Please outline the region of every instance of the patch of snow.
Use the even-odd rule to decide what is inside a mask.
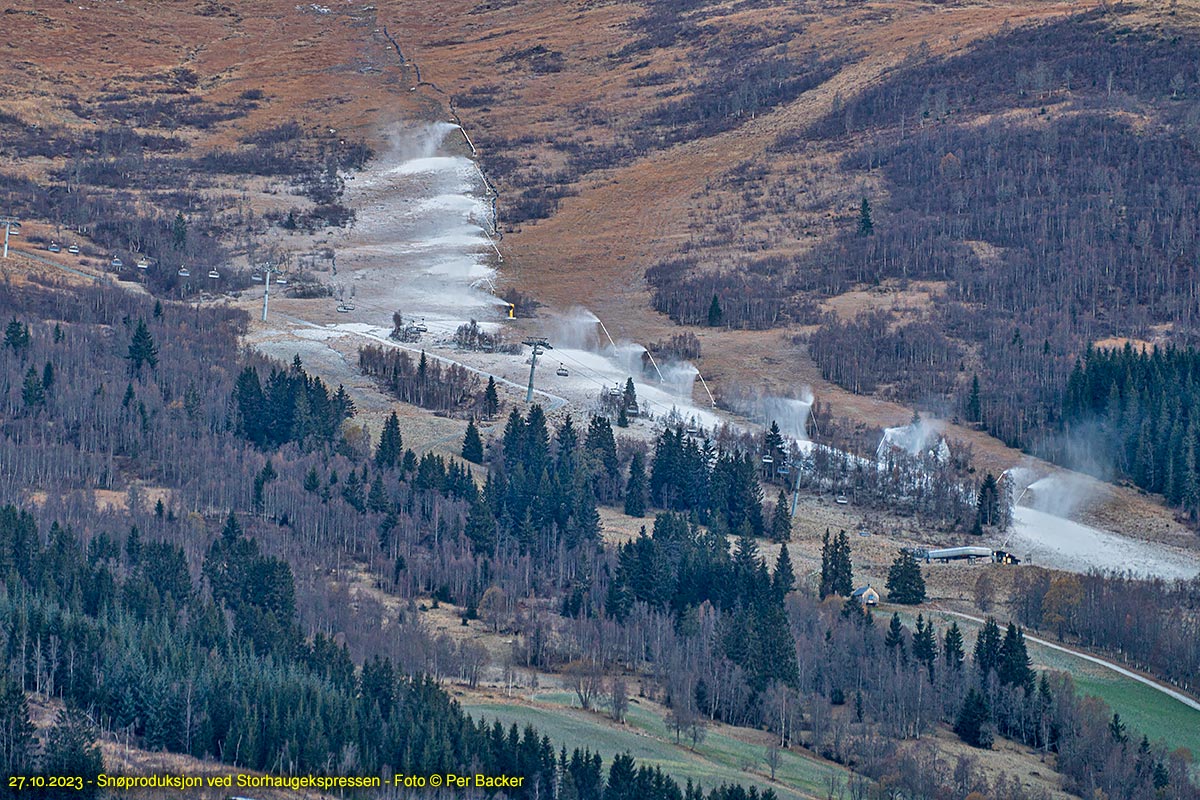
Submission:
[[[1045,567],[1084,573],[1090,569],[1125,572],[1144,577],[1191,578],[1200,573],[1200,558],[1197,554],[1162,544],[1134,539],[1088,526],[1050,513],[1025,506],[1016,506],[1013,511],[1013,524],[1008,534],[1005,547],[1027,563]]]

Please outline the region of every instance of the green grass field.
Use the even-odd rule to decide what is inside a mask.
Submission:
[[[693,753],[685,743],[678,745],[658,714],[631,702],[626,726],[614,726],[602,717],[576,708],[574,695],[564,692],[544,692],[536,695],[536,701],[557,706],[553,709],[495,702],[466,702],[463,708],[476,717],[498,718],[505,724],[532,724],[558,746],[590,748],[604,757],[606,763],[616,754],[627,752],[641,764],[658,766],[681,782],[690,779],[706,788],[735,783],[770,788],[783,800],[825,797],[828,777],[833,772],[844,779],[846,773],[837,767],[790,752],[782,752],[775,783],[770,782],[764,760],[766,749],[711,730]]]
[[[1164,741],[1171,750],[1184,746],[1191,751],[1195,763],[1200,755],[1200,712],[1185,705],[1143,684],[1073,655],[1040,645],[1029,641],[1026,647],[1036,668],[1069,672],[1079,692],[1102,699],[1117,712],[1128,727],[1148,736],[1152,742]],[[963,631],[968,657],[980,624],[934,612],[932,616],[936,621],[939,633],[943,633],[953,619]],[[909,627],[915,624],[915,612],[901,610],[901,617]],[[878,614],[877,621],[886,624],[890,609],[886,615]]]

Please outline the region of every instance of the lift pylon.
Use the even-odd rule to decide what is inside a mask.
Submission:
[[[534,379],[537,357],[545,351],[553,348],[546,338],[531,338],[522,342],[532,348],[532,355],[530,361],[530,372],[526,400],[527,404],[531,404],[533,400],[534,383]]]

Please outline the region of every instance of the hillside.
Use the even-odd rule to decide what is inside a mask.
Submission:
[[[1156,456],[1157,478],[1122,455],[1090,456],[1094,418],[1064,419],[1061,408],[1070,369],[1091,342],[1119,335],[1164,345],[1190,345],[1193,308],[1190,225],[1200,196],[1186,176],[1195,168],[1195,85],[1188,54],[1196,45],[1197,10],[1190,5],[942,4],[611,3],[570,5],[533,3],[441,5],[426,15],[395,13],[392,27],[468,128],[498,198],[507,255],[503,278],[558,308],[582,304],[604,318],[619,337],[656,342],[678,330],[664,314],[696,331],[703,347],[698,365],[720,391],[748,384],[788,396],[804,385],[852,419],[881,427],[900,423],[914,404],[952,423],[949,434],[971,443],[982,463],[994,471],[1012,466],[1019,457],[994,440],[1106,478],[1126,478],[1181,505],[1182,488],[1168,490],[1161,475],[1165,459],[1182,475],[1182,444]],[[1120,491],[1145,513],[1099,512],[1133,529],[1174,529],[1169,516]],[[723,323],[715,329],[704,322],[713,296],[722,298]],[[858,236],[862,199],[870,200],[873,236]],[[1113,432],[1133,455],[1142,434],[1135,428]]]
[[[21,219],[0,283],[0,609],[4,618],[0,757],[25,769],[91,756],[77,741],[97,736],[108,767],[384,774],[466,768],[528,775],[517,800],[773,800],[823,796],[1196,798],[1193,713],[1151,688],[1091,668],[1023,628],[1194,693],[1200,665],[1194,637],[1200,552],[1200,356],[1194,352],[1200,131],[1200,15],[1191,5],[738,0],[458,0],[36,4],[23,0],[2,13],[13,30],[0,105],[0,211]],[[919,563],[924,547],[984,545],[982,562]],[[887,591],[886,615],[873,616],[847,595],[866,582]]]

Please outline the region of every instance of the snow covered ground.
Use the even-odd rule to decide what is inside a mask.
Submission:
[[[325,342],[347,335],[401,347],[387,339],[393,312],[399,310],[407,320],[423,319],[429,330],[419,343],[405,349],[425,349],[440,359],[457,362],[520,390],[528,380],[528,347],[520,355],[459,352],[451,342],[456,327],[473,318],[488,330],[504,327],[507,305],[493,293],[498,259],[490,236],[491,212],[486,186],[474,161],[451,153],[459,129],[447,122],[413,127],[396,135],[393,148],[347,185],[346,201],[356,209],[357,223],[336,247],[338,272],[330,278],[354,310],[334,323],[290,319],[293,344],[271,343],[283,360],[290,360],[289,351],[301,344],[306,361],[343,362]],[[686,424],[710,429],[731,417],[711,410],[706,393],[696,390],[696,368],[688,363],[658,364],[661,373],[643,360],[644,348],[634,342],[612,342],[598,319],[586,309],[542,309],[546,335],[555,347],[539,359],[536,384],[540,401],[554,408],[566,405],[579,416],[596,408],[601,393],[634,379],[639,401],[657,420],[672,416]],[[1004,546],[1030,563],[1082,572],[1092,567],[1168,577],[1190,577],[1200,571],[1200,559],[1192,553],[1099,530],[1069,520],[1077,495],[1069,485],[1047,479],[1033,483],[1027,502],[1038,507],[1018,506],[1014,526]],[[804,399],[758,398],[744,412],[764,424],[777,419],[787,437],[802,439],[811,396]]]
[[[1016,506],[1014,510],[1013,525],[1006,539],[1006,548],[1027,563],[1046,567],[1078,572],[1094,569],[1128,572],[1145,577],[1154,576],[1168,579],[1193,577],[1200,573],[1200,557],[1195,553],[1157,543],[1134,539],[1092,527],[1025,506]]]
[[[507,303],[496,295],[496,268],[502,266],[492,235],[491,204],[483,177],[474,161],[454,151],[461,151],[461,131],[450,123],[431,123],[397,130],[390,149],[347,183],[345,201],[356,211],[356,223],[331,244],[336,254],[336,273],[321,278],[334,285],[337,300],[323,301],[319,311],[301,302],[271,308],[278,321],[289,321],[292,335],[312,358],[312,347],[345,336],[367,339],[458,363],[520,390],[528,383],[528,347],[519,354],[464,352],[454,346],[455,329],[473,319],[488,332],[508,328]],[[539,359],[536,380],[539,401],[556,408],[566,405],[578,416],[598,408],[601,395],[633,378],[642,408],[659,420],[672,416],[685,424],[711,429],[730,417],[713,412],[705,392],[694,392],[697,370],[690,363],[658,364],[661,372],[644,360],[645,348],[636,343],[610,340],[599,319],[585,309],[539,309],[537,331],[554,345]],[[423,322],[427,330],[417,343],[402,345],[387,339],[397,310],[407,322]],[[328,313],[338,303],[345,304],[335,319]],[[505,330],[508,341],[519,340],[519,334]]]
[[[474,162],[465,157],[448,154],[447,143],[459,130],[449,122],[416,126],[396,134],[391,151],[383,154],[346,186],[345,200],[356,211],[356,221],[342,243],[336,245],[338,273],[329,280],[342,291],[342,300],[355,306],[352,318],[391,330],[393,312],[399,310],[406,319],[424,319],[431,335],[451,336],[459,324],[473,317],[481,322],[499,322],[507,305],[491,292],[496,254],[490,236],[491,212],[484,182]]]

